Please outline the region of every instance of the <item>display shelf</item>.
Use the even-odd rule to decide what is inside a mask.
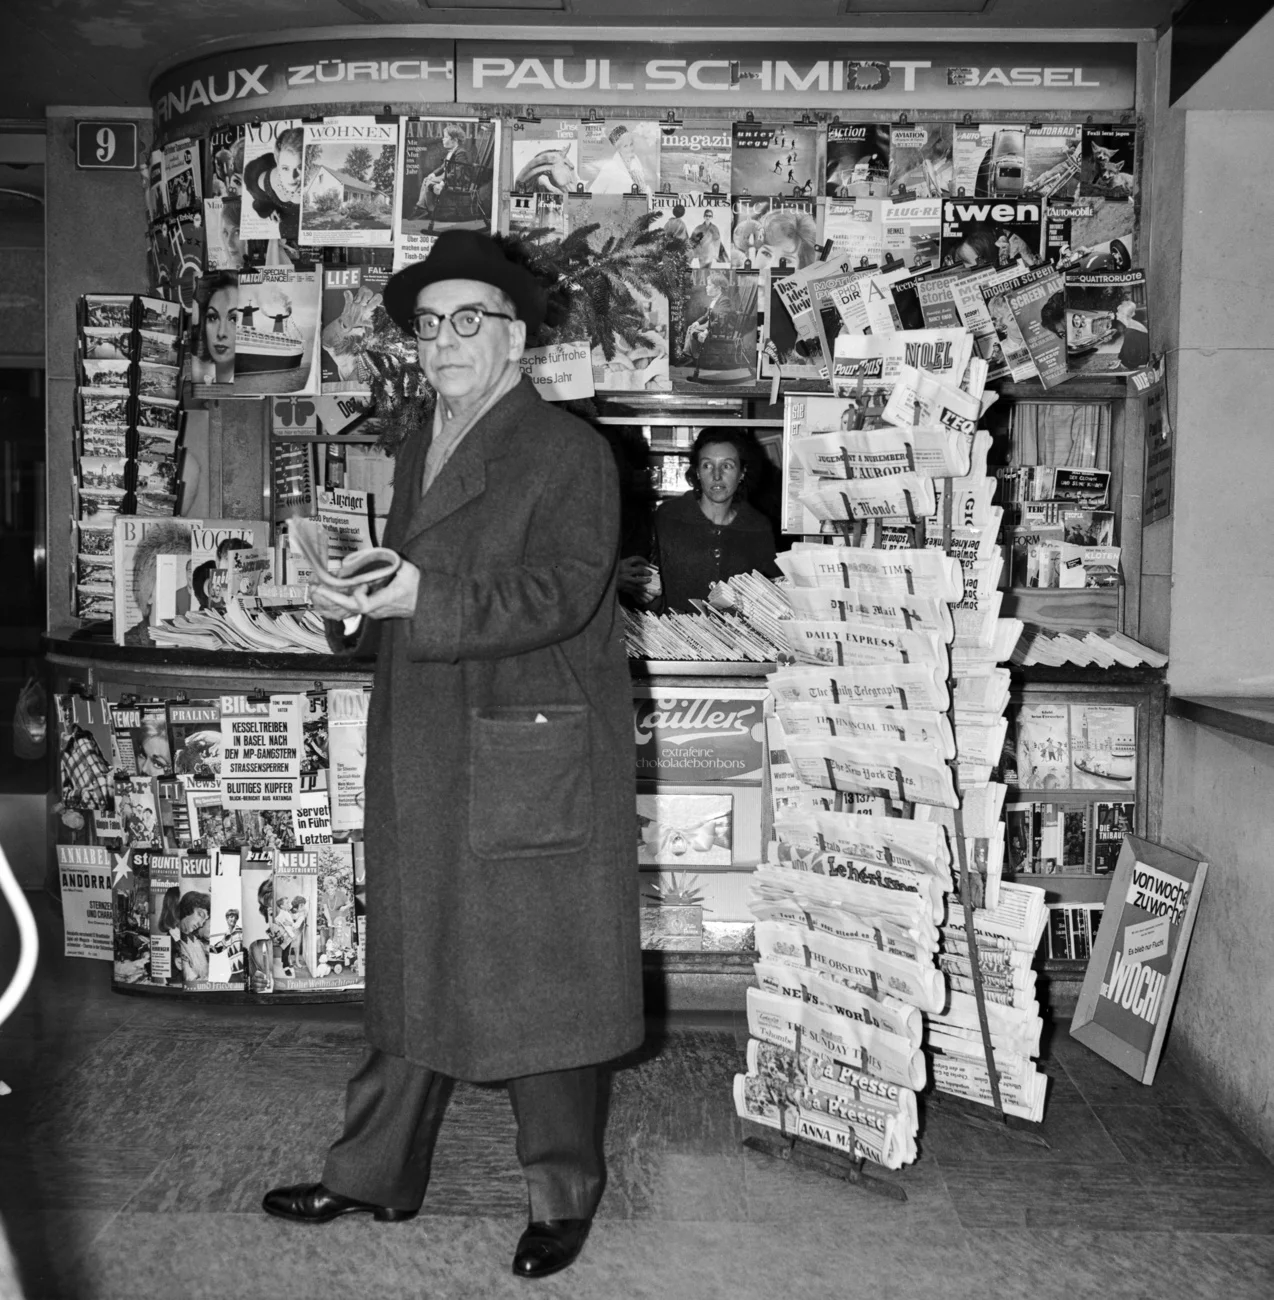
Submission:
[[[1167,702],[1167,716],[1188,720],[1236,736],[1274,746],[1274,697],[1246,696],[1173,696]]]

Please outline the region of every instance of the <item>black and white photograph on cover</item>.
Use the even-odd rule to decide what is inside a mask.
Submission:
[[[1124,202],[1090,197],[1059,202],[1056,197],[1045,210],[1044,256],[1064,271],[1125,272],[1134,268],[1136,255],[1134,206]]]
[[[206,145],[204,192],[205,198],[238,196],[242,193],[245,143],[243,124],[229,125],[218,124],[209,128]]]
[[[1065,319],[1067,362],[1069,372],[1084,374],[1129,375],[1148,366],[1150,354],[1145,273],[1139,269],[1122,273],[1090,273],[1068,272],[1065,278]]]
[[[579,136],[581,124],[578,118],[548,118],[532,121],[514,120],[510,126],[511,137],[512,191],[518,194],[534,194],[542,192],[559,196],[586,188],[579,175]]]
[[[1132,125],[1111,125],[1085,124],[1082,128],[1079,195],[1129,202],[1136,195],[1136,127]]]
[[[952,127],[950,123],[920,122],[913,124],[894,124],[890,130],[889,169],[889,194],[893,197],[938,198],[950,196],[953,173]]]
[[[662,229],[667,237],[684,243],[691,268],[730,267],[731,259],[729,238],[732,222],[732,204],[729,196],[724,194],[683,193],[677,194],[657,193],[651,197],[651,211],[656,214],[656,225]]]
[[[733,198],[734,220],[731,236],[730,263],[737,270],[760,270],[770,267],[793,270],[808,266],[819,260],[820,248],[814,200],[745,197],[737,195]]]
[[[827,127],[826,164],[824,194],[835,198],[860,197],[886,197],[890,191],[890,124],[874,123],[832,123]]]
[[[1024,193],[1026,172],[1025,149],[1025,124],[984,123],[976,125],[956,124],[953,130],[953,170],[951,198],[965,198],[996,196],[1012,197]]]
[[[235,273],[237,296],[232,302],[228,289],[221,300],[226,312],[235,312],[233,337],[215,335],[211,324],[200,320],[201,330],[195,341],[206,338],[220,369],[225,367],[227,346],[232,351],[235,395],[267,396],[312,392],[320,317],[321,273],[316,270],[301,271],[288,267],[266,267]]]
[[[942,203],[941,262],[944,266],[985,266],[1005,268],[1020,260],[1028,269],[1041,263],[1042,205],[1037,199],[1008,202],[972,201],[951,198]]]
[[[399,128],[397,121],[383,122],[371,117],[341,117],[303,124],[304,149],[300,227],[302,241],[312,245],[389,246],[392,242]]]
[[[675,386],[683,384],[691,387],[751,382],[755,374],[757,341],[757,274],[718,268],[690,270],[680,316],[679,336],[674,342],[672,374]]]
[[[295,980],[309,980],[315,977],[317,937],[317,875],[312,873],[285,874],[275,869],[271,936],[274,946],[273,974],[276,987],[287,987]]]
[[[778,125],[772,126],[748,123],[734,123],[731,162],[731,187],[734,195],[813,197],[817,195],[822,178],[819,143],[819,129],[813,126]]]
[[[241,239],[264,240],[277,246],[273,254],[265,259],[276,264],[286,256],[291,261],[300,256],[300,212],[304,151],[303,129],[299,119],[251,122],[245,126],[243,176],[244,201],[241,209],[240,235]]]
[[[722,123],[714,126],[683,124],[663,127],[660,148],[660,188],[666,192],[730,194],[731,189],[731,169],[732,137],[728,126]]]
[[[598,195],[620,195],[639,192],[648,197],[660,188],[660,127],[653,121],[626,120],[605,122],[585,122],[580,125],[579,176],[588,192]]]

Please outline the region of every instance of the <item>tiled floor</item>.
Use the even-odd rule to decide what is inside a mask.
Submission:
[[[36,987],[0,1034],[0,1075],[14,1091],[0,1100],[0,1209],[23,1271],[27,1300],[163,1297],[167,1300],[380,1300],[541,1295],[599,1300],[803,1297],[987,1299],[1274,1297],[1274,1168],[1168,1060],[1151,1088],[1141,1087],[1059,1031],[1052,1035],[1045,1066],[1053,1081],[1043,1129],[1047,1150],[971,1127],[925,1106],[919,1163],[890,1177],[908,1192],[903,1205],[744,1150],[730,1100],[731,1077],[741,1064],[742,1026],[735,1016],[654,1026],[646,1047],[614,1075],[608,1133],[609,1185],[585,1254],[570,1271],[535,1285],[511,1278],[507,1265],[526,1210],[504,1090],[460,1086],[443,1129],[425,1214],[405,1225],[377,1225],[362,1216],[317,1229],[283,1224],[259,1212],[259,1196],[272,1184],[315,1177],[341,1117],[344,1083],[362,1052],[358,1008],[220,1008],[113,996],[104,965],[62,960],[48,904],[37,899],[48,943]]]

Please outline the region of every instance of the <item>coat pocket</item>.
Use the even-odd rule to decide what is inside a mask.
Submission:
[[[593,810],[588,708],[580,704],[533,707],[513,706],[478,709],[471,712],[469,838],[474,852],[484,858],[512,858],[557,855],[582,850],[591,838]]]

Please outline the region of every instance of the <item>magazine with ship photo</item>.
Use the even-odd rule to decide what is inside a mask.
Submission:
[[[578,117],[525,120],[516,119],[510,124],[512,192],[516,194],[545,194],[559,196],[586,188],[579,175],[579,137],[581,125]]]
[[[500,121],[481,121],[477,118],[439,118],[407,117],[402,123],[394,240],[394,270],[426,258],[438,234],[453,229],[496,232],[498,209],[495,199],[495,169],[499,154]]]
[[[1132,270],[1123,273],[1067,272],[1065,280],[1066,331],[1068,368],[1073,373],[1092,375],[1129,375],[1146,368],[1150,355],[1145,271]]]
[[[1071,786],[1076,789],[1093,789],[1134,790],[1136,779],[1136,708],[1131,705],[1071,705],[1070,711],[1071,753]]]
[[[660,141],[659,186],[661,190],[683,193],[710,193],[728,195],[731,191],[732,135],[728,125],[722,123],[702,125],[682,124],[663,126]]]
[[[731,166],[731,183],[734,194],[761,196],[793,195],[811,197],[818,193],[821,179],[819,152],[819,127],[784,124],[769,126],[760,124],[736,122],[733,126]]]
[[[953,128],[951,123],[920,122],[915,124],[895,124],[890,128],[889,191],[893,197],[940,198],[951,195],[954,168],[953,159]]]
[[[384,122],[372,117],[332,117],[319,122],[306,122],[303,127],[304,151],[299,235],[304,243],[315,245],[366,246],[388,247],[392,243],[397,171],[399,122]]]
[[[235,322],[231,342],[233,357],[233,382],[236,397],[281,395],[317,392],[317,364],[322,285],[320,271],[268,266],[236,273],[233,302],[225,308]],[[198,326],[212,343],[213,322],[205,313]],[[192,358],[201,355],[196,337]]]
[[[1085,124],[1082,129],[1082,145],[1079,195],[1129,202],[1136,196],[1136,127],[1132,125]]]
[[[891,128],[888,123],[867,122],[853,123],[834,122],[827,126],[825,178],[823,192],[828,198],[871,197],[887,197],[891,190],[890,173]]]

